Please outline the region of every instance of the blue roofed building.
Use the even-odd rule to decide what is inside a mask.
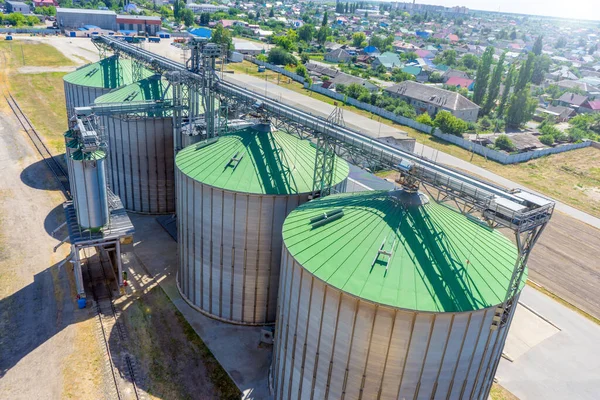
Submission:
[[[190,29],[189,33],[195,36],[203,38],[210,39],[212,35],[212,31],[208,28],[200,27],[201,28]]]

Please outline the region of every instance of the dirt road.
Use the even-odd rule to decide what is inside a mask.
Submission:
[[[64,219],[60,205],[63,200],[44,164],[33,151],[24,133],[18,129],[13,116],[3,112],[0,117],[0,261],[0,398],[12,399],[59,398],[74,396],[81,398],[101,398],[99,368],[101,364],[93,333],[94,326],[87,310],[81,311],[76,309],[66,266],[58,266],[67,254],[67,245],[53,253],[53,247],[59,242],[48,234]]]

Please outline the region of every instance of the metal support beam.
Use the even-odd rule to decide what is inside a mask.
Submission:
[[[123,271],[122,264],[121,251],[121,247],[120,240],[116,241],[115,249],[116,253],[117,270],[118,278],[117,276],[119,287],[123,287]]]
[[[76,285],[76,289],[77,293],[80,297],[85,297],[85,288],[84,288],[80,256],[79,251],[79,247],[75,245],[72,245],[72,250],[73,258],[72,263],[74,268],[73,271]]]
[[[329,195],[331,191],[331,187],[333,180],[333,175],[335,171],[335,141],[324,135],[319,135],[317,138],[316,153],[313,180],[312,198],[323,197]]]

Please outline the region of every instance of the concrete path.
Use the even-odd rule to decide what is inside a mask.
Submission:
[[[525,287],[520,300],[530,311],[519,305],[503,352],[515,361],[501,360],[496,376],[500,384],[522,400],[532,399],[559,400],[569,399],[588,400],[598,400],[600,391],[600,326],[596,324],[530,287]]]

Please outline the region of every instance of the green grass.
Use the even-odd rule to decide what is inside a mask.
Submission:
[[[497,383],[493,383],[490,393],[490,398],[493,400],[518,400],[518,397],[515,396],[507,390],[498,384]]]
[[[36,129],[44,136],[51,150],[57,153],[64,151],[64,142],[63,135],[67,127],[67,121],[63,83],[63,77],[66,73],[56,72],[34,74],[18,74],[14,73],[10,75],[11,92]]]
[[[24,66],[43,66],[47,67],[68,66],[76,65],[75,63],[64,55],[53,46],[48,44],[30,41],[0,41],[0,51],[5,52],[9,57],[9,66],[14,68]]]

